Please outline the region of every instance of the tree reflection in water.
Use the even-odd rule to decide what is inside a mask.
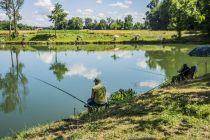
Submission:
[[[23,73],[24,63],[23,65],[20,61],[19,63],[19,52],[20,52],[18,48],[13,48],[13,50],[10,50],[11,60],[11,66],[9,72],[7,73],[3,76],[1,74],[0,79],[0,88],[2,92],[2,101],[0,104],[0,111],[4,112],[5,113],[9,113],[15,111],[18,106],[20,112],[24,111],[23,110],[22,103],[23,103],[22,99],[23,99],[27,96],[28,92],[27,88],[26,86],[28,82],[27,78]],[[13,53],[15,53],[16,57],[16,64],[14,64]]]
[[[64,77],[64,76],[66,73],[67,71],[68,73],[68,69],[64,63],[62,63],[58,62],[57,54],[57,50],[56,52],[55,61],[53,64],[51,64],[50,70],[52,70],[57,79],[57,80],[61,81]]]

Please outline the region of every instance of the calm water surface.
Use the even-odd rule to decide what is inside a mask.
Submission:
[[[159,85],[172,75],[176,74],[177,69],[184,63],[186,63],[190,65],[199,64],[199,71],[197,75],[202,75],[210,70],[209,62],[207,58],[188,57],[187,53],[196,46],[184,45],[180,46],[151,46],[155,49],[144,49],[146,47],[138,46],[133,50],[120,50],[121,46],[117,48],[107,51],[94,52],[82,51],[52,51],[48,50],[26,51],[19,51],[1,50],[0,53],[0,115],[0,138],[4,136],[12,134],[23,129],[45,123],[50,122],[64,118],[70,117],[73,113],[75,107],[77,112],[85,110],[82,103],[79,102],[69,96],[58,91],[32,78],[32,75],[51,83],[73,94],[79,98],[85,101],[90,97],[91,92],[91,88],[93,85],[93,79],[97,77],[101,79],[106,87],[109,94],[121,88],[126,89],[131,88],[140,93],[144,92]]]

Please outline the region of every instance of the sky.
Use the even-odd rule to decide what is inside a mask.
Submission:
[[[110,17],[114,19],[123,19],[126,15],[130,14],[133,16],[134,22],[141,22],[145,21],[143,19],[147,10],[146,6],[149,2],[151,0],[25,0],[24,4],[20,12],[22,16],[22,20],[19,22],[26,24],[34,26],[38,26],[43,27],[52,25],[49,21],[47,15],[49,15],[54,7],[55,3],[59,3],[63,5],[63,7],[68,14],[68,18],[74,17],[76,16],[80,17],[84,19],[88,17],[98,20],[102,18]],[[6,20],[7,18],[4,12],[5,11],[0,10],[0,20]]]

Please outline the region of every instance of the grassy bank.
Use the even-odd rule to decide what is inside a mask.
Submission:
[[[13,137],[7,137],[6,140],[13,139],[79,139],[77,140],[86,139],[126,139],[181,139],[179,140],[188,139],[210,139],[210,87],[209,83],[210,79],[210,75],[207,75],[181,85],[163,87],[150,93],[141,95],[131,99],[127,102],[114,104],[107,110],[101,110],[100,112],[89,114],[83,113],[72,119],[67,119],[42,126],[33,128],[22,132]]]
[[[139,30],[135,31],[107,30],[87,30],[75,31],[65,30],[57,31],[57,37],[55,38],[53,30],[42,30],[40,31],[19,31],[19,37],[9,40],[8,35],[8,31],[0,31],[0,43],[11,44],[20,44],[24,43],[25,44],[113,44],[117,43],[126,44],[135,43],[148,44],[171,43],[210,43],[209,38],[210,37],[207,37],[203,34],[196,32],[183,31],[183,37],[180,39],[176,39],[176,36],[177,32],[175,31],[161,31]]]

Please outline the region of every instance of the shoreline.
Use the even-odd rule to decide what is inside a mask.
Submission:
[[[123,45],[158,45],[163,44],[161,45],[176,44],[199,44],[210,44],[210,41],[199,41],[201,42],[193,41],[163,41],[165,42],[157,41],[121,41],[117,42],[109,41],[104,41],[86,42],[76,42],[72,41],[66,42],[58,42],[60,41],[55,42],[39,41],[30,41],[26,42],[14,41],[7,41],[5,42],[0,42],[0,45],[90,45],[88,44],[97,45],[114,45],[114,44],[118,45],[122,44]]]
[[[131,135],[135,138],[156,138],[160,139],[169,138],[201,138],[206,138],[210,137],[210,124],[206,123],[210,120],[210,114],[207,112],[210,110],[209,95],[208,95],[210,87],[208,85],[210,76],[209,74],[191,81],[187,81],[184,85],[176,85],[175,87],[168,85],[159,88],[149,93],[136,96],[134,99],[123,104],[113,105],[107,110],[89,114],[82,112],[72,118],[60,120],[34,127],[18,133],[13,136],[3,138],[4,140],[19,139],[55,139],[59,138],[68,139],[91,139],[102,136],[101,135],[103,129],[104,137],[108,139],[118,139],[116,138],[127,139]],[[191,126],[187,129],[179,130],[179,127],[185,124]],[[139,124],[141,129],[133,129]],[[165,131],[160,131],[158,127],[161,127]],[[206,135],[200,134],[205,130]],[[127,131],[128,128],[132,128],[132,131]],[[113,135],[114,132],[118,133],[120,135]],[[190,134],[194,132],[198,132],[191,136]],[[129,119],[132,123],[126,123]],[[144,129],[149,129],[149,132],[145,131]],[[108,129],[111,123],[113,126]],[[172,111],[171,107],[175,107]],[[206,89],[202,88],[206,86]],[[208,128],[202,128],[208,126]],[[121,109],[123,106],[124,110]],[[168,106],[164,105],[168,104]]]

